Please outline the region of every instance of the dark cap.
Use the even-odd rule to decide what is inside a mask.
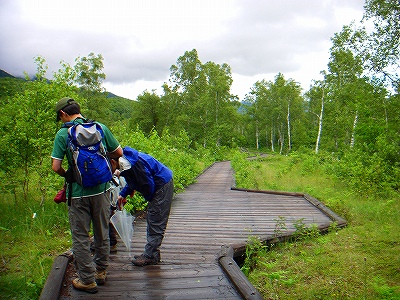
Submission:
[[[59,121],[59,111],[72,104],[74,104],[76,103],[74,99],[67,97],[63,97],[65,98],[60,99],[57,103],[55,107],[55,111],[57,114],[57,121]]]
[[[64,108],[69,105],[76,103],[74,99],[67,97],[63,97],[65,98],[60,99],[57,103],[55,107],[55,112],[57,113]]]

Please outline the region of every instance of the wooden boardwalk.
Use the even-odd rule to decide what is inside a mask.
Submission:
[[[295,229],[293,225],[296,221],[303,220],[304,224],[317,224],[321,230],[327,229],[334,220],[341,226],[345,226],[345,221],[310,196],[301,194],[265,192],[232,189],[233,175],[230,162],[221,162],[213,165],[200,176],[195,184],[190,185],[184,192],[177,195],[174,200],[164,240],[161,249],[161,263],[155,266],[135,267],[130,262],[130,255],[142,253],[146,238],[146,223],[144,219],[135,219],[134,234],[132,244],[132,252],[128,253],[122,243],[119,243],[118,253],[111,255],[106,284],[99,287],[99,292],[93,295],[74,290],[71,285],[73,275],[70,264],[66,271],[60,266],[55,266],[49,275],[48,282],[57,272],[66,273],[59,297],[55,297],[57,287],[51,291],[51,284],[46,283],[41,299],[214,299],[262,299],[261,295],[255,290],[240,271],[232,257],[242,254],[246,242],[250,236],[259,236],[266,241],[274,238],[274,231],[278,218],[284,218],[287,229],[285,236],[292,234]],[[46,298],[46,294],[52,293],[53,297]]]

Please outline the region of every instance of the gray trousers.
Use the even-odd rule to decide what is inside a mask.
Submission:
[[[69,209],[69,216],[70,228],[72,236],[73,250],[75,266],[80,279],[84,284],[89,284],[95,281],[95,270],[105,270],[108,266],[109,253],[110,249],[109,234],[110,204],[110,200],[107,193],[103,193],[95,196],[76,198],[72,199]],[[94,237],[95,253],[93,258],[90,250],[90,240],[89,233],[91,223],[93,228]]]
[[[174,189],[173,180],[171,180],[155,192],[154,196],[152,200],[148,202],[147,213],[147,242],[144,254],[149,257],[153,257],[160,260],[160,252],[159,248],[162,242],[166,228],[170,212]]]

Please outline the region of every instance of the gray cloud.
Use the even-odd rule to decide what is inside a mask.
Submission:
[[[66,27],[52,28],[31,20],[24,20],[21,15],[21,1],[3,0],[0,4],[0,25],[3,29],[0,33],[0,68],[18,77],[24,71],[34,75],[36,68],[33,58],[38,55],[44,56],[49,66],[50,72],[60,69],[60,60],[73,64],[77,56],[86,56],[91,52],[103,55],[107,82],[118,84],[134,82],[139,80],[152,81],[166,80],[169,74],[169,68],[186,51],[197,49],[202,62],[213,61],[220,64],[227,63],[231,66],[232,72],[245,76],[254,76],[260,74],[295,72],[301,70],[303,62],[297,57],[313,52],[327,51],[326,44],[335,32],[340,31],[343,25],[337,22],[337,7],[346,8],[362,9],[363,0],[350,1],[344,0],[331,1],[303,0],[294,0],[276,1],[268,0],[224,1],[231,16],[216,23],[215,34],[197,39],[189,30],[200,30],[218,17],[212,14],[212,20],[205,14],[196,27],[185,28],[183,24],[190,24],[191,20],[183,18],[176,22],[179,26],[166,27],[166,21],[186,15],[181,12],[174,16],[164,16],[161,23],[149,32],[147,37],[155,39],[155,46],[149,46],[136,32],[148,29],[150,22],[155,22],[154,15],[150,21],[123,33],[104,30],[98,31]],[[63,24],[68,24],[68,16],[64,16]],[[112,21],[118,20],[118,16],[113,16]],[[317,72],[326,67],[326,63]],[[124,16],[127,22],[130,17]],[[175,35],[178,39],[172,40]]]
[[[230,64],[233,70],[241,74],[251,76],[262,73],[273,73],[291,71],[299,69],[299,63],[294,60],[295,54],[301,54],[321,50],[323,42],[337,30],[337,25],[333,21],[333,15],[329,7],[324,7],[322,1],[312,1],[313,5],[306,5],[311,1],[293,1],[263,1],[260,6],[260,1],[246,1],[246,6],[242,6],[241,10],[242,14],[227,27],[232,28],[231,33],[211,42],[217,47],[215,52],[219,60],[224,60]],[[310,23],[298,24],[299,17]],[[205,53],[209,52],[210,57],[214,49],[210,50],[204,49]],[[319,26],[312,25],[314,21],[319,21]]]

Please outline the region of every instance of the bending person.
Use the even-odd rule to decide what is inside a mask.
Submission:
[[[147,242],[143,254],[135,256],[132,265],[141,266],[159,263],[161,259],[160,252],[160,248],[166,228],[169,216],[174,189],[173,180],[173,172],[163,164],[151,156],[126,146],[123,150],[123,156],[116,160],[111,160],[113,170],[120,169],[120,176],[125,177],[126,185],[119,194],[118,200],[119,204],[126,203],[126,196],[132,194],[134,190],[140,192],[148,202],[147,213]]]

